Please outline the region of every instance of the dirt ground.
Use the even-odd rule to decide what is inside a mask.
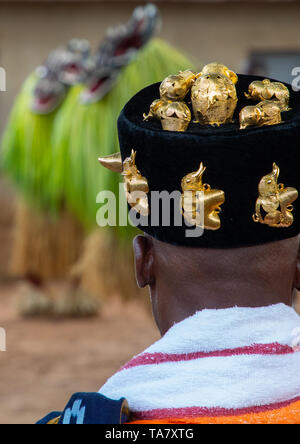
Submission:
[[[15,296],[18,286],[14,283],[0,285],[0,326],[6,330],[7,340],[7,352],[0,352],[0,424],[34,423],[50,411],[62,409],[72,394],[79,391],[97,391],[110,375],[134,355],[140,352],[159,337],[152,318],[139,301],[131,302],[124,305],[115,300],[106,304],[98,318],[75,320],[32,320],[20,318],[16,311]]]

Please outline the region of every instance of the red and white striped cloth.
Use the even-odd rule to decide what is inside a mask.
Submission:
[[[167,418],[196,418],[204,416],[215,416],[238,415],[282,408],[290,403],[300,401],[300,352],[296,345],[300,340],[300,318],[292,308],[281,303],[272,306],[257,308],[243,308],[239,307],[217,310],[203,310],[175,325],[159,340],[142,353],[131,360],[106,382],[99,392],[108,397],[115,399],[124,397],[128,400],[130,411],[136,419],[151,420]]]

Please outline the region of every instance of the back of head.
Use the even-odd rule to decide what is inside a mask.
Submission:
[[[150,285],[155,316],[162,332],[174,323],[203,308],[221,308],[237,306],[257,307],[282,302],[291,305],[293,289],[299,287],[298,259],[300,224],[300,207],[298,198],[300,158],[299,151],[294,142],[300,135],[300,93],[292,90],[292,86],[251,76],[237,75],[221,64],[215,63],[205,66],[199,74],[188,71],[170,76],[162,83],[166,89],[155,83],[141,91],[127,103],[120,115],[118,125],[121,152],[119,160],[126,187],[126,195],[132,212],[137,215],[137,225],[147,236],[143,238],[138,237],[135,242],[137,275],[140,286]],[[127,170],[128,158],[134,162],[137,170]],[[248,108],[252,118],[245,123],[243,117]],[[202,88],[201,80],[210,82],[209,91]],[[135,191],[144,192],[143,197],[134,198]],[[176,112],[180,107],[187,112]]]
[[[295,294],[295,289],[300,287],[300,255],[299,250],[300,236],[261,245],[231,249],[192,248],[172,245],[155,239],[147,235],[145,237],[139,236],[135,240],[136,272],[139,286],[149,285],[151,293],[154,316],[161,332],[164,333],[169,327],[193,314],[197,311],[208,308],[213,309],[227,308],[235,306],[246,307],[257,307],[280,303],[291,305]]]

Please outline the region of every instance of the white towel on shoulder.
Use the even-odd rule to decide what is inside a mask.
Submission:
[[[130,409],[137,418],[150,419],[187,415],[194,416],[221,414],[228,412],[251,412],[258,408],[265,409],[276,408],[300,398],[300,354],[297,345],[300,341],[300,318],[292,308],[281,303],[272,306],[257,308],[244,308],[238,307],[216,310],[203,310],[175,325],[159,340],[142,353],[131,360],[106,382],[99,392],[108,397],[115,399],[124,397],[128,400]]]

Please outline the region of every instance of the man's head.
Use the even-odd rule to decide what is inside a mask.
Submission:
[[[198,311],[206,308],[211,309],[226,308],[236,306],[258,307],[282,302],[291,306],[295,289],[300,289],[300,236],[284,240],[256,246],[228,249],[193,248],[175,246],[156,240],[149,235],[135,237],[134,244],[137,283],[141,288],[149,285],[154,317],[161,333],[164,334],[173,324],[182,320]]]
[[[265,124],[241,130],[238,117],[240,111],[250,104],[249,99],[245,93],[253,81],[262,80],[252,76],[238,75],[238,82],[230,87],[236,92],[238,101],[232,121],[216,126],[213,121],[192,120],[184,132],[166,131],[154,120],[143,119],[144,112],[159,96],[159,84],[150,85],[138,93],[125,105],[118,119],[118,130],[120,146],[120,163],[123,168],[131,152],[135,151],[135,165],[147,184],[147,217],[140,218],[138,227],[148,234],[135,238],[135,247],[137,280],[141,287],[149,285],[154,315],[162,334],[173,324],[204,308],[216,309],[236,306],[257,307],[282,302],[291,305],[295,287],[300,289],[300,256],[299,252],[300,230],[299,168],[300,164],[299,148],[295,142],[300,137],[300,93],[294,91],[290,85],[280,85],[290,94],[289,110],[282,115],[282,119],[272,119]],[[218,77],[214,64],[209,66],[213,78]],[[263,102],[263,106],[277,106],[277,102]],[[173,195],[174,191],[180,198],[179,206]],[[223,101],[215,109],[223,112]],[[163,216],[167,211],[170,216],[169,221]],[[205,169],[205,183],[201,180]],[[188,95],[185,105],[190,106]],[[222,95],[221,87],[215,90]],[[162,201],[157,205],[157,195]],[[174,216],[179,208],[179,218]],[[174,206],[169,204],[172,196]],[[236,106],[236,95],[234,91],[234,101]]]

